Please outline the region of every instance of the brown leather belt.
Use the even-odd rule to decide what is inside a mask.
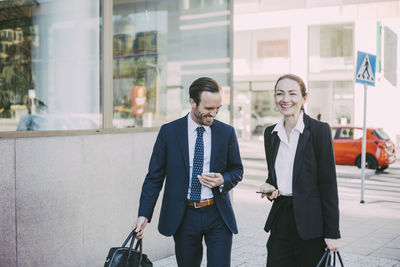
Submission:
[[[208,199],[202,200],[199,202],[195,202],[188,200],[186,202],[187,206],[198,208],[210,206],[214,204],[215,203],[214,198],[210,198]]]

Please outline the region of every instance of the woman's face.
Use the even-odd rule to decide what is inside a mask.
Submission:
[[[286,78],[279,81],[276,87],[275,96],[275,104],[281,114],[286,117],[294,116],[296,117],[300,114],[301,108],[306,101],[306,96],[302,97],[301,90],[299,84],[295,81],[291,79]]]

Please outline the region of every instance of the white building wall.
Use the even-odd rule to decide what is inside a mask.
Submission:
[[[303,8],[287,10],[256,12],[254,6],[256,2],[246,3],[240,0],[235,7],[234,26],[235,36],[234,81],[257,80],[280,76],[272,71],[256,75],[251,71],[254,60],[254,55],[250,57],[248,53],[240,50],[249,48],[245,43],[249,40],[239,38],[244,37],[241,33],[265,29],[290,27],[290,67],[288,71],[297,74],[307,82],[311,79],[315,79],[315,75],[309,78],[308,63],[308,27],[313,25],[354,24],[354,66],[358,50],[376,55],[376,24],[379,20],[383,26],[389,26],[398,36],[398,42],[400,42],[400,1],[392,1],[346,5],[340,5],[323,7]],[[391,85],[383,76],[383,71],[377,74],[375,88],[369,87],[368,91],[367,116],[367,125],[384,128],[394,142],[396,141],[396,136],[400,134],[400,121],[397,117],[400,112],[398,101],[400,97],[400,50],[397,54],[397,86]],[[363,120],[363,85],[354,83],[354,120],[353,124],[362,126]],[[316,74],[320,80],[343,80],[354,79],[354,74],[349,72],[328,72]],[[382,61],[384,57],[384,35],[382,31]]]
[[[400,108],[398,101],[400,98],[400,86],[399,82],[400,60],[399,49],[397,55],[397,87],[391,84],[383,77],[383,63],[382,66],[382,72],[376,74],[376,82],[374,87],[368,85],[367,100],[367,126],[371,126],[383,128],[390,136],[393,141],[396,141],[396,135],[400,135],[400,119],[397,118],[400,113]],[[355,23],[355,38],[356,52],[357,50],[373,54],[376,54],[376,20],[362,20]],[[355,86],[355,125],[363,125],[364,85],[356,83]],[[400,17],[396,18],[384,19],[381,20],[382,27],[387,26],[397,33],[399,42],[400,34]],[[382,58],[383,60],[384,44],[384,34],[382,31]]]

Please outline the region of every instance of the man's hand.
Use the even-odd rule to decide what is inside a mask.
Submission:
[[[325,242],[327,246],[327,249],[330,250],[331,254],[334,252],[338,251],[339,244],[338,239],[333,239],[325,238]]]
[[[210,174],[206,174],[198,175],[198,178],[201,184],[209,188],[212,188],[217,187],[223,184],[224,184],[224,180],[223,176],[219,173],[212,173]]]
[[[279,190],[278,190],[272,185],[268,183],[265,183],[261,185],[259,191],[262,192],[266,192],[262,194],[261,193],[261,198],[267,197],[268,199],[272,200],[277,198],[280,194]]]
[[[132,227],[135,231],[136,233],[136,238],[138,239],[142,239],[143,237],[143,231],[147,224],[148,220],[146,217],[140,216],[139,216],[136,221],[136,223],[134,223]]]

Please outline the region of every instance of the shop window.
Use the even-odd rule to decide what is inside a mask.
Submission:
[[[218,118],[224,120],[229,120],[230,88],[228,82],[230,78],[228,34],[229,30],[229,13],[222,17],[220,12],[208,14],[210,7],[225,12],[230,8],[227,2],[221,6],[220,1],[187,1],[178,1],[174,5],[169,1],[147,1],[146,3],[134,1],[114,1],[113,35],[113,78],[114,94],[113,127],[118,128],[132,128],[158,126],[165,122],[187,114],[190,110],[188,88],[195,79],[204,76],[211,77],[218,81],[223,88],[229,88],[222,92],[224,101],[223,106],[219,113]],[[228,23],[226,27],[220,27],[221,22]],[[177,9],[179,2],[182,4],[182,9]],[[196,14],[192,13],[196,8]]]
[[[2,28],[2,40],[16,40],[3,46],[2,62],[0,66],[0,131],[28,131],[97,129],[101,128],[100,103],[100,10],[99,1],[94,0],[86,1],[75,0],[67,1],[50,0],[40,1],[40,5],[35,4],[36,1],[6,1],[0,2],[0,24]]]
[[[157,126],[186,114],[190,111],[188,88],[193,81],[202,76],[208,76],[218,81],[223,89],[223,105],[218,116],[220,120],[229,122],[231,82],[229,33],[231,1],[212,0],[192,1],[153,1],[113,0],[113,16],[111,22],[101,17],[102,1],[92,0],[83,1],[77,0],[65,1],[49,0],[38,3],[34,1],[0,1],[0,35],[1,39],[0,74],[0,131],[80,130],[84,129],[150,127]],[[112,57],[112,73],[103,73],[102,64],[103,55]],[[103,51],[102,34],[112,36],[112,51]],[[192,40],[202,40],[194,45],[188,45]],[[108,86],[107,78],[112,78],[112,86]],[[191,5],[195,5],[200,2],[194,13]],[[106,96],[112,99],[101,99]]]

